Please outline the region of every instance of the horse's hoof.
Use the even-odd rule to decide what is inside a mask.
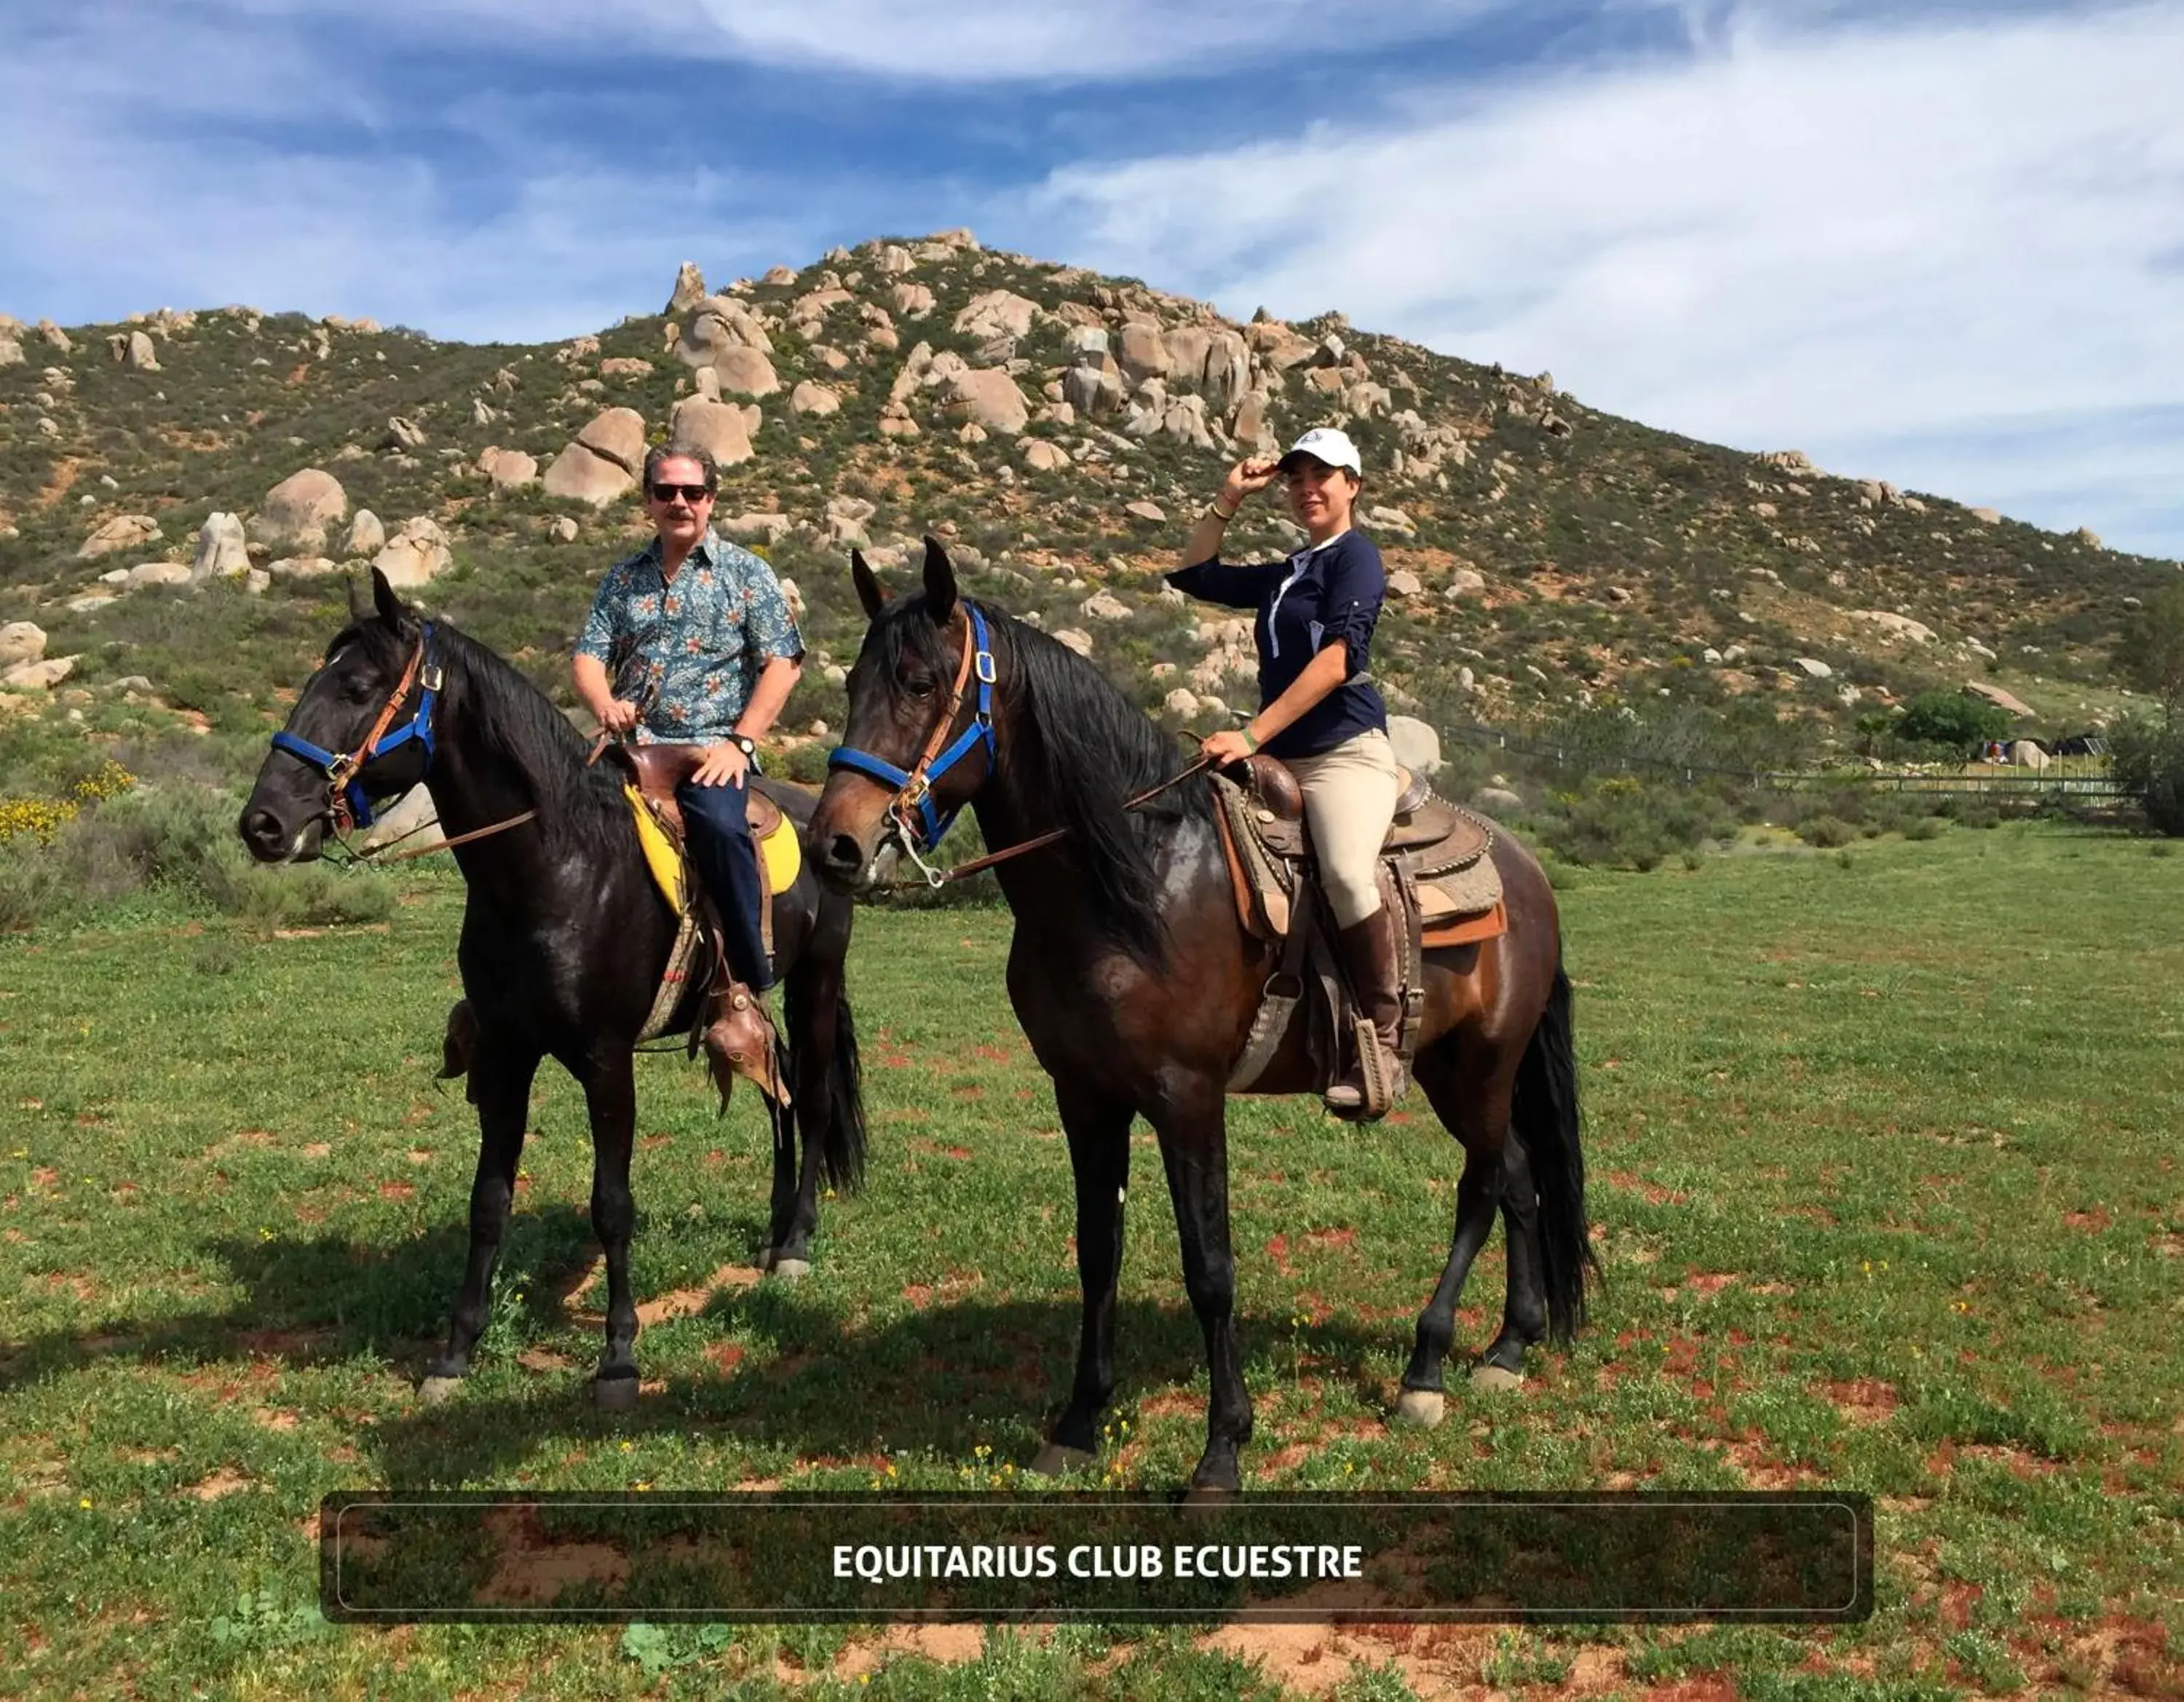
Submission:
[[[601,1377],[594,1379],[594,1397],[597,1409],[602,1412],[625,1413],[634,1410],[638,1404],[639,1388],[638,1379],[633,1376],[616,1377]]]
[[[777,1257],[777,1249],[771,1244],[761,1250],[757,1257],[756,1266],[761,1272],[771,1272],[774,1270]]]
[[[1397,1423],[1423,1430],[1433,1430],[1442,1423],[1446,1415],[1446,1399],[1441,1391],[1405,1388],[1400,1393],[1395,1415]]]
[[[811,1267],[809,1260],[802,1258],[777,1256],[766,1269],[777,1279],[792,1284],[800,1282],[808,1276]]]
[[[1028,1468],[1031,1473],[1049,1477],[1059,1477],[1072,1470],[1089,1466],[1096,1463],[1096,1455],[1090,1452],[1050,1441],[1041,1448]]]
[[[421,1403],[430,1407],[443,1404],[460,1388],[462,1379],[459,1377],[428,1376],[420,1384],[418,1393]]]
[[[1524,1374],[1487,1362],[1481,1362],[1470,1371],[1470,1383],[1474,1389],[1497,1393],[1514,1391],[1522,1388],[1524,1381]]]

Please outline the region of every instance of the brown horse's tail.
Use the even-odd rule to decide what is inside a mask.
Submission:
[[[1528,1155],[1539,1201],[1538,1224],[1550,1340],[1567,1343],[1586,1319],[1585,1277],[1589,1267],[1597,1276],[1599,1266],[1591,1247],[1585,1201],[1585,1163],[1581,1148],[1578,1081],[1573,1042],[1571,986],[1565,970],[1557,967],[1548,1001],[1519,1065],[1513,1097],[1512,1121]]]

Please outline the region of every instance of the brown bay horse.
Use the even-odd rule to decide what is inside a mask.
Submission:
[[[1083,1320],[1073,1388],[1034,1469],[1054,1472],[1091,1457],[1114,1386],[1113,1346],[1133,1121],[1142,1115],[1156,1131],[1179,1233],[1185,1286],[1203,1334],[1211,1379],[1206,1447],[1191,1480],[1196,1492],[1233,1491],[1253,1419],[1237,1340],[1228,1190],[1226,1087],[1277,955],[1240,923],[1206,780],[1194,776],[1133,812],[1124,802],[1173,777],[1184,765],[1167,737],[1097,669],[1035,629],[961,595],[944,548],[927,540],[923,595],[890,601],[859,556],[852,572],[871,625],[849,681],[849,722],[807,838],[825,880],[843,892],[872,890],[905,847],[927,854],[956,809],[973,808],[989,846],[1006,848],[1060,829],[1063,837],[994,870],[1017,924],[1006,979],[1017,1017],[1053,1085],[1073,1171]],[[1589,1248],[1569,1003],[1554,896],[1537,862],[1502,832],[1490,850],[1502,880],[1509,928],[1500,937],[1429,952],[1427,1003],[1413,1071],[1429,1104],[1465,1152],[1451,1243],[1402,1378],[1396,1417],[1428,1427],[1440,1421],[1457,1297],[1499,1210],[1507,1222],[1508,1281],[1503,1323],[1474,1375],[1505,1382],[1521,1374],[1526,1348],[1545,1338],[1567,1342],[1584,1319]],[[1321,1087],[1301,1032],[1291,1034],[1253,1093],[1306,1093]]]

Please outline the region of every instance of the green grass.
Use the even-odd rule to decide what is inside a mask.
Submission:
[[[1880,1609],[1870,1625],[1819,1633],[1746,1627],[1551,1632],[1357,1627],[1295,1638],[1101,1631],[961,1642],[891,1650],[840,1629],[329,1628],[316,1617],[313,1512],[325,1492],[366,1486],[950,1488],[1012,1479],[1065,1391],[1076,1326],[1067,1169],[1052,1104],[1000,991],[1006,912],[865,913],[853,964],[875,1149],[868,1190],[827,1204],[815,1275],[794,1291],[710,1278],[749,1261],[763,1237],[766,1135],[748,1099],[717,1123],[697,1070],[671,1056],[641,1065],[638,1297],[690,1290],[690,1310],[645,1330],[639,1356],[655,1388],[629,1418],[596,1416],[583,1387],[597,1345],[586,1226],[590,1156],[574,1089],[545,1074],[494,1319],[471,1383],[446,1408],[420,1408],[413,1386],[457,1277],[476,1127],[460,1096],[432,1087],[460,896],[446,873],[416,875],[388,926],[274,937],[159,909],[0,942],[0,1599],[14,1649],[5,1694],[400,1696],[846,1694],[928,1697],[1264,1694],[1356,1660],[1340,1694],[1382,1698],[1446,1684],[1671,1686],[1719,1677],[1750,1695],[1947,1695],[2183,1684],[2184,1432],[2176,1427],[2184,1211],[2173,1131],[2184,1124],[2184,863],[2126,837],[2030,825],[1708,859],[1642,876],[1563,871],[1596,1221],[1610,1282],[1574,1353],[1542,1355],[1516,1399],[1451,1392],[1449,1422],[1428,1436],[1385,1427],[1393,1384],[1449,1232],[1455,1151],[1415,1100],[1380,1130],[1351,1131],[1303,1100],[1235,1103],[1231,1148],[1243,1339],[1259,1433],[1244,1463],[1253,1485],[1480,1488],[1839,1486],[1880,1498]],[[1161,1490],[1181,1482],[1201,1445],[1204,1377],[1156,1159],[1141,1132],[1110,1480]],[[1482,1346],[1501,1305],[1498,1245],[1466,1294],[1462,1339]]]

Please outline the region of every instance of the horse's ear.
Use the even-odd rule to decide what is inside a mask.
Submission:
[[[352,576],[347,581],[347,599],[351,625],[361,624],[370,612],[360,594],[360,588],[357,581]]]
[[[411,612],[393,588],[382,570],[375,566],[371,570],[375,609],[378,617],[390,627],[399,630],[409,621]]]
[[[923,578],[928,612],[936,621],[945,620],[951,615],[957,596],[957,587],[952,565],[939,539],[928,535],[925,539],[925,556]]]
[[[852,576],[859,598],[869,620],[878,620],[891,595],[877,579],[858,548],[853,548],[851,558]]]

